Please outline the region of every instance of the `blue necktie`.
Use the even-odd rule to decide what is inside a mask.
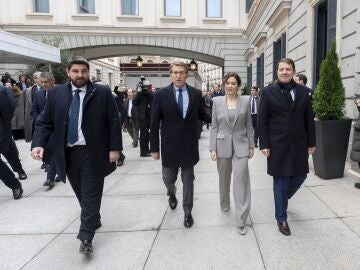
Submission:
[[[183,101],[182,90],[184,89],[179,88],[178,91],[179,91],[177,103],[178,103],[179,108],[182,119],[183,117]]]
[[[77,89],[74,94],[73,97],[70,109],[69,123],[68,128],[67,135],[67,139],[69,144],[74,144],[77,140],[78,142],[78,124],[80,105],[80,98],[79,94],[81,90]]]

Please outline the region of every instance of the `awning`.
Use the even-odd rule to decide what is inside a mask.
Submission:
[[[48,62],[56,63],[60,63],[60,49],[58,48],[29,39],[0,30],[0,63],[3,64],[11,63],[22,64],[27,64],[50,63]]]

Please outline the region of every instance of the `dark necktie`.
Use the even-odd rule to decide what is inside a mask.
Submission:
[[[69,122],[67,134],[68,143],[70,144],[74,144],[78,139],[78,124],[80,105],[80,98],[79,94],[81,90],[77,89],[76,91],[75,89],[75,93],[73,96],[71,105],[70,110]]]
[[[255,114],[255,97],[252,97],[251,112],[253,114]]]
[[[178,99],[177,101],[181,116],[183,119],[183,101],[182,90],[184,90],[180,88],[178,89],[179,93],[178,95]]]

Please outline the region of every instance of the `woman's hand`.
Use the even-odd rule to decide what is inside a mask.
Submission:
[[[254,150],[255,149],[251,148],[249,150],[249,159],[251,159],[254,155]]]
[[[217,160],[217,156],[216,151],[213,151],[212,149],[211,154],[211,158],[214,162],[215,161]]]

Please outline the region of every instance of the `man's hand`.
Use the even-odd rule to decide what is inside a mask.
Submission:
[[[217,160],[217,156],[216,151],[211,151],[211,158],[214,162],[215,161]]]
[[[109,154],[109,162],[111,163],[115,162],[119,159],[120,153],[119,151],[110,151]]]
[[[314,154],[314,153],[316,149],[316,147],[308,147],[308,154],[310,155]]]
[[[254,150],[255,149],[251,148],[249,150],[249,159],[251,159],[254,155]]]
[[[266,148],[268,149],[262,149],[261,152],[267,157],[271,156],[270,155],[270,149]]]
[[[42,160],[44,151],[45,150],[41,147],[36,147],[32,149],[31,154],[32,158],[36,160]]]
[[[160,158],[160,152],[151,152],[151,155],[154,160],[159,160]]]

